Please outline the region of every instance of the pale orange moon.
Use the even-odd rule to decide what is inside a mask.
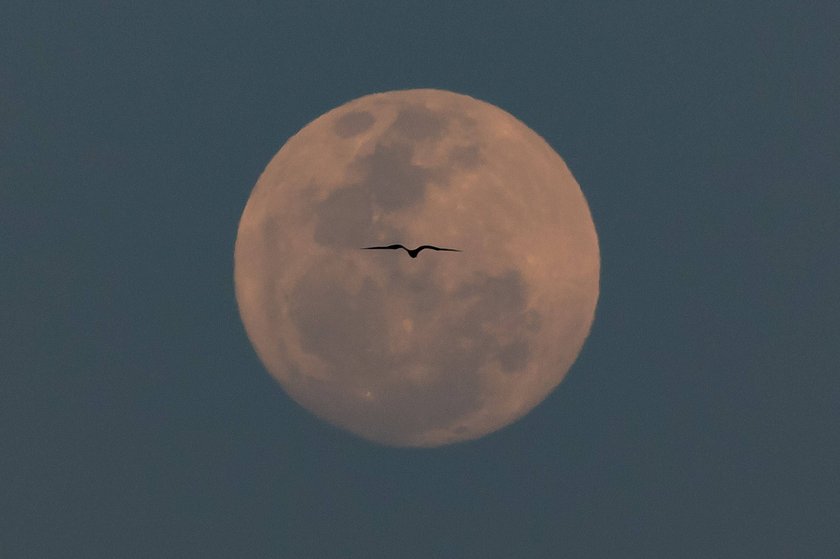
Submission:
[[[419,89],[368,95],[329,111],[292,136],[271,161],[251,193],[240,221],[234,256],[236,296],[246,331],[263,364],[295,401],[324,420],[367,439],[389,445],[430,447],[478,438],[510,424],[536,406],[560,383],[577,357],[591,327],[598,297],[600,258],[596,232],[586,200],[564,161],[541,137],[504,110],[470,97],[441,90]],[[410,248],[425,244],[459,249],[463,252],[422,251],[413,259],[403,250],[365,250],[361,247],[401,243]]]

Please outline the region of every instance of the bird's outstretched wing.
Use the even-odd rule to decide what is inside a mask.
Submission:
[[[407,248],[400,244],[391,244],[393,245],[383,246],[364,247],[362,248],[368,250],[381,249],[397,249],[401,248],[407,250],[409,250]]]
[[[443,248],[430,245],[423,245],[414,250],[418,252],[422,250],[427,248],[430,249],[437,251],[445,251],[462,252],[459,249]]]

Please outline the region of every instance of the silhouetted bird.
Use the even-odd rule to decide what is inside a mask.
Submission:
[[[429,249],[437,251],[446,251],[461,252],[459,249],[441,248],[429,245],[423,245],[411,250],[400,244],[394,244],[386,246],[364,247],[362,248],[366,250],[387,249],[391,249],[393,250],[402,248],[408,253],[411,258],[416,258],[419,252],[425,249]]]

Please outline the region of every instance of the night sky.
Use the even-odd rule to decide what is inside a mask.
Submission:
[[[840,295],[840,83],[837,3],[583,2],[560,8],[560,2],[343,2],[187,3],[155,9],[146,2],[8,2],[0,10],[0,553],[2,557],[552,558],[557,557],[837,557],[840,553],[840,382]],[[368,93],[422,86],[469,94],[507,110],[545,138],[567,162],[589,202],[602,248],[601,294],[592,333],[564,383],[520,422],[477,441],[427,451],[379,447],[321,422],[288,398],[259,362],[240,321],[233,290],[233,247],[241,211],[264,166],[288,138],[327,110]]]

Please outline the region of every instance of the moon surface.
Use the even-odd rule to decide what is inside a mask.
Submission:
[[[249,197],[240,221],[234,255],[235,290],[244,327],[263,364],[295,401],[326,421],[371,441],[394,446],[432,447],[481,437],[513,422],[534,408],[560,383],[576,359],[592,325],[599,292],[600,258],[596,231],[582,190],[559,155],[536,133],[502,109],[464,95],[441,90],[421,89],[366,95],[325,113],[294,135],[271,160]],[[361,247],[396,243],[412,248],[425,244],[458,249],[463,252],[422,251],[413,259],[403,250],[365,250]]]

